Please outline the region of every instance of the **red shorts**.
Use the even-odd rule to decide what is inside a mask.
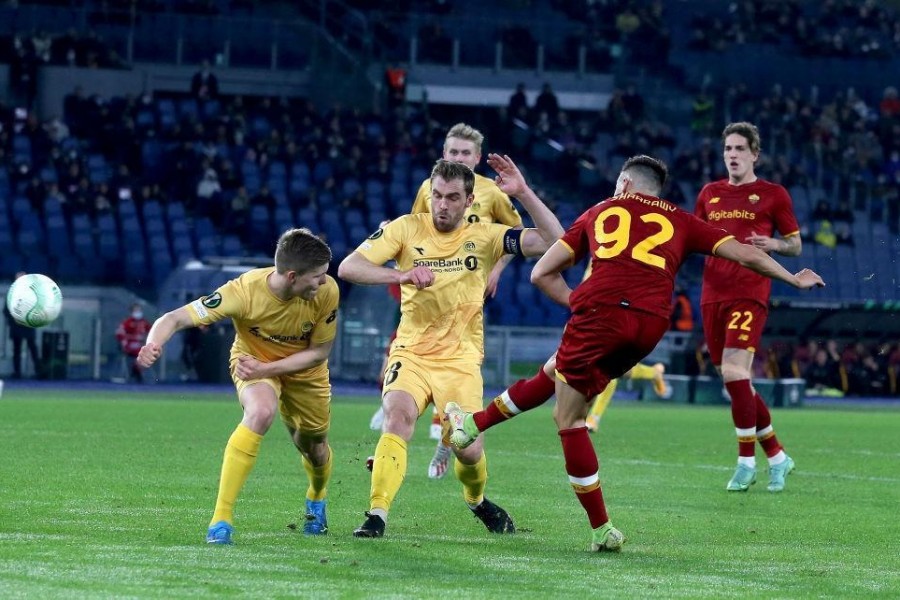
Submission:
[[[756,301],[747,299],[739,299],[700,305],[705,337],[711,360],[716,367],[721,365],[723,348],[736,348],[755,352],[759,346],[768,313],[767,306]]]
[[[669,320],[652,314],[616,306],[602,306],[585,313],[573,314],[567,324],[556,357],[557,376],[573,388],[590,399],[604,390],[610,380],[621,377],[652,351],[669,328]]]

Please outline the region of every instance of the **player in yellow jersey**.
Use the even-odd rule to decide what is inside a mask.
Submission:
[[[672,388],[667,385],[663,377],[665,370],[663,363],[656,363],[652,366],[643,364],[636,365],[623,376],[633,379],[648,379],[653,380],[654,392],[661,398],[666,399],[672,396]],[[599,424],[606,409],[610,403],[617,387],[618,379],[613,379],[601,393],[595,398],[590,413],[586,419],[586,426],[589,432],[596,432],[599,428]]]
[[[522,219],[508,195],[501,190],[493,180],[476,173],[475,178],[473,203],[465,211],[464,217],[468,222],[499,223],[518,229],[523,227]],[[465,123],[458,123],[448,130],[444,141],[443,156],[445,160],[464,164],[474,171],[481,162],[484,137],[481,132]],[[442,427],[437,411],[434,410],[430,434],[432,438],[438,440],[433,458],[429,463],[428,476],[432,479],[440,479],[445,475],[448,469],[451,450],[442,440]],[[411,210],[411,214],[431,213],[431,177],[421,183]],[[489,274],[485,294],[491,297],[495,297],[500,276],[514,256],[505,254],[497,262]]]
[[[309,482],[306,494],[306,520],[303,532],[311,536],[327,533],[326,497],[333,461],[327,435],[329,429],[331,389],[327,362],[336,333],[339,292],[335,280],[326,274],[332,256],[329,247],[307,229],[291,229],[282,234],[277,243],[273,267],[254,269],[226,283],[211,294],[165,314],[154,323],[137,360],[142,366],[149,367],[159,358],[165,344],[175,332],[193,326],[206,325],[231,317],[236,332],[230,355],[230,370],[243,411],[243,418],[231,436],[225,449],[216,504],[206,541],[213,544],[231,544],[233,532],[233,509],[240,491],[255,463],[262,438],[279,414],[300,454]]]
[[[401,317],[396,339],[392,345],[382,393],[385,416],[383,431],[375,450],[369,508],[365,522],[353,532],[355,537],[382,537],[392,501],[399,490],[406,473],[408,440],[413,436],[416,419],[433,403],[441,413],[450,401],[479,410],[483,401],[483,383],[480,369],[483,358],[483,306],[488,274],[503,254],[541,255],[564,230],[557,219],[526,184],[520,172],[509,158],[491,154],[487,161],[498,174],[497,183],[501,190],[518,198],[534,220],[537,229],[518,230],[505,225],[468,222],[463,216],[474,200],[474,173],[465,165],[441,159],[436,163],[431,176],[431,214],[404,215],[374,233],[340,264],[338,276],[354,284],[401,284]],[[472,511],[492,533],[506,533],[516,529],[507,512],[483,496],[488,473],[481,438],[465,449],[456,449],[455,475],[463,485],[463,497]],[[397,261],[397,268],[383,267],[389,260]]]

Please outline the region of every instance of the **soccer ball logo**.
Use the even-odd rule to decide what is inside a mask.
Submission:
[[[59,288],[55,282],[47,276],[39,274],[28,274],[20,277],[15,280],[8,291],[6,300],[9,311],[15,321],[22,325],[34,328],[43,327],[53,322],[58,316],[62,307],[62,295]]]

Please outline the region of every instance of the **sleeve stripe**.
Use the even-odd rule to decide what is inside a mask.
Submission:
[[[782,234],[782,236],[783,238],[798,235],[800,234],[800,230],[796,230],[786,234]]]
[[[575,252],[574,251],[564,240],[560,239],[556,241],[566,248],[569,252],[571,254],[574,256]]]
[[[733,235],[728,235],[717,242],[714,246],[712,250],[712,254],[715,254],[720,245],[725,242],[732,239],[735,239]]]

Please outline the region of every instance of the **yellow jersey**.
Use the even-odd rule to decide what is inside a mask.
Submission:
[[[230,354],[231,361],[242,355],[252,356],[263,362],[273,362],[308,348],[312,344],[323,344],[336,337],[339,290],[335,280],[327,275],[325,285],[320,286],[314,298],[309,301],[297,297],[286,301],[280,299],[270,290],[267,282],[268,276],[276,270],[272,267],[251,270],[219,287],[214,293],[196,300],[186,306],[194,325],[209,324],[231,317],[236,331]],[[328,374],[327,360],[321,364],[300,372],[306,378]]]
[[[412,285],[401,285],[401,316],[393,349],[404,348],[424,358],[441,360],[452,359],[473,360],[479,365],[483,359],[483,305],[487,278],[496,261],[505,253],[504,238],[510,226],[490,223],[466,222],[454,232],[442,233],[434,227],[432,214],[419,213],[399,217],[369,237],[355,250],[371,262],[380,265],[395,259],[398,269],[405,271],[421,265],[428,266],[435,274],[434,285],[419,291]]]
[[[509,197],[499,189],[494,181],[475,173],[474,198],[473,204],[466,210],[465,217],[468,222],[498,223],[513,227],[521,227],[523,223],[522,219]],[[418,191],[410,213],[431,213],[431,182],[430,178],[423,181]]]

